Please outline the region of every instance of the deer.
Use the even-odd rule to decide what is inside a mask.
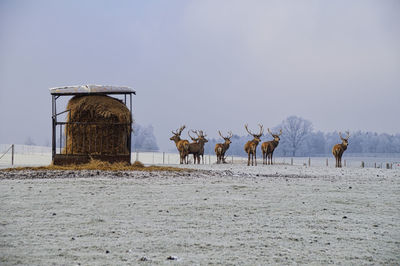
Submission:
[[[217,158],[217,164],[224,163],[226,163],[225,158],[225,153],[229,148],[230,144],[232,143],[230,139],[232,138],[232,132],[230,131],[227,133],[230,134],[226,137],[224,137],[220,131],[218,131],[219,135],[223,138],[225,142],[223,143],[217,143],[215,146],[215,151]]]
[[[204,146],[207,141],[208,143],[208,141],[205,137],[208,135],[204,135],[203,131],[201,130],[196,131],[192,130],[191,131],[197,135],[197,138],[192,137],[188,131],[188,134],[190,138],[191,138],[193,142],[189,144],[189,149],[188,154],[193,154],[194,160],[194,164],[196,164],[196,160],[199,165],[200,163],[200,156],[204,156]],[[204,164],[204,160],[203,158],[203,162]]]
[[[187,140],[182,140],[180,137],[180,136],[182,132],[185,128],[185,125],[184,125],[179,128],[179,129],[174,132],[175,131],[170,131],[174,134],[173,135],[170,139],[170,140],[174,141],[179,152],[180,156],[180,164],[184,164],[183,163],[187,164],[188,162],[187,158],[189,149],[189,141]]]
[[[200,137],[198,138],[204,142],[202,145],[201,145],[198,159],[200,164],[200,155],[202,158],[202,164],[204,164],[204,144],[209,141],[205,138],[208,135],[204,135],[202,130],[199,130],[200,135],[198,134],[196,134]]]
[[[342,143],[341,144],[337,144],[333,146],[332,152],[336,160],[336,164],[335,167],[340,168],[342,167],[342,163],[341,162],[342,156],[345,150],[347,149],[349,136],[350,136],[349,131],[346,131],[347,136],[344,139],[342,136],[341,132],[339,132],[339,135],[342,141]]]
[[[251,135],[253,136],[253,140],[247,142],[244,147],[245,152],[248,154],[248,164],[246,165],[250,166],[250,156],[251,158],[251,165],[257,165],[256,153],[256,149],[258,145],[258,143],[262,140],[260,139],[263,134],[263,126],[259,124],[260,130],[259,134],[253,134],[253,133],[249,131],[248,126],[246,123],[245,127],[246,131]]]
[[[261,148],[263,156],[263,164],[273,164],[272,157],[273,157],[273,153],[275,149],[278,145],[280,140],[280,136],[282,135],[282,129],[280,129],[280,133],[278,134],[273,134],[268,127],[268,132],[271,134],[274,139],[271,141],[263,142],[261,146]]]

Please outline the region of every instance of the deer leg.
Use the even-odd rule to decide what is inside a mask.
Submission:
[[[273,158],[272,160],[273,156],[273,151],[270,156],[271,164],[272,166],[273,164]]]
[[[250,153],[248,153],[248,166],[250,166]]]
[[[254,161],[256,167],[257,165],[256,152],[254,152]]]

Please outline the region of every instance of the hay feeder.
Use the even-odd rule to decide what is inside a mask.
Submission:
[[[97,85],[84,85],[82,86],[69,86],[65,87],[51,88],[50,91],[52,98],[52,159],[54,165],[80,164],[89,162],[92,159],[110,162],[125,162],[130,163],[131,159],[131,140],[132,118],[132,94],[137,94],[134,90],[128,87],[107,86]],[[57,99],[65,96],[71,97],[65,110],[57,113]],[[59,132],[59,140],[56,139]]]

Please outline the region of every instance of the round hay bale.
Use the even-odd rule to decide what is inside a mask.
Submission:
[[[75,96],[68,102],[67,109],[71,111],[67,118],[67,123],[65,128],[65,132],[67,140],[64,152],[67,154],[81,154],[96,155],[100,154],[111,155],[122,155],[129,154],[128,140],[131,133],[131,115],[129,110],[123,102],[115,98],[102,95],[90,95],[88,96]]]

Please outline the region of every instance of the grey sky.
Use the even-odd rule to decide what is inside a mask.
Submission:
[[[29,135],[40,145],[51,139],[51,103],[48,88],[58,86],[80,84],[128,85],[138,90],[134,100],[134,118],[141,125],[153,124],[160,147],[165,150],[175,145],[169,140],[171,132],[183,124],[195,129],[204,129],[209,136],[216,137],[218,129],[225,131],[230,130],[239,135],[245,134],[244,123],[248,123],[251,129],[257,129],[256,124],[261,122],[266,127],[274,127],[289,115],[298,115],[311,121],[317,130],[329,131],[346,129],[395,133],[400,132],[400,1],[187,1],[13,1],[1,0],[0,6],[0,143],[23,143]]]

